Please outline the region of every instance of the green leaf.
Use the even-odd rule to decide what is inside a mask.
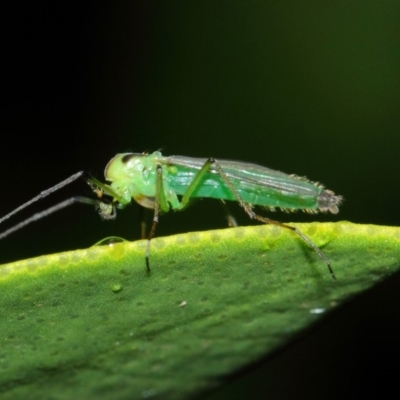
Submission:
[[[183,234],[153,240],[151,250],[151,275],[145,272],[146,241],[128,242],[45,256],[0,266],[0,335],[2,339],[0,354],[0,395],[2,399],[28,398],[72,399],[131,399],[153,397],[180,399],[217,386],[220,378],[261,358],[291,341],[295,335],[358,293],[398,270],[400,255],[400,228],[340,223],[293,224],[317,244],[332,263],[337,279],[333,281],[324,263],[293,233],[275,226],[260,226]],[[42,394],[45,385],[47,398]]]

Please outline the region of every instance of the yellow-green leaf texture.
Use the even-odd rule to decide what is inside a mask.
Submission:
[[[325,265],[318,256],[293,233],[274,226],[259,226],[183,234],[153,240],[151,250],[151,275],[145,272],[146,241],[127,242],[46,256],[0,266],[0,399],[138,399],[147,398],[180,399],[217,386],[219,379],[283,346],[296,334],[356,294],[368,288],[398,269],[400,257],[400,228],[340,223],[294,224],[317,244],[332,263],[337,279],[333,281]]]

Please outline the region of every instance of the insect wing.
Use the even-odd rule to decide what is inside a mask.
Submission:
[[[305,178],[298,177],[293,175],[289,175],[282,172],[273,170],[269,168],[250,163],[227,160],[217,160],[225,173],[231,181],[239,183],[242,187],[246,187],[251,190],[259,190],[263,187],[290,193],[301,195],[314,195],[321,191],[321,187],[318,185],[309,181]],[[202,158],[196,158],[181,156],[160,157],[159,162],[171,165],[175,165],[197,170],[201,168],[208,159]],[[215,166],[211,166],[211,172],[217,174],[218,172]]]

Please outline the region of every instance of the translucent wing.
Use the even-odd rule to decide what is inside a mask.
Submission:
[[[305,178],[298,177],[294,175],[290,175],[265,167],[254,164],[237,161],[225,160],[217,160],[228,177],[234,182],[240,182],[240,184],[258,191],[263,188],[269,188],[274,190],[283,191],[287,193],[294,193],[300,195],[312,195],[321,191],[321,185],[309,181]],[[196,158],[181,156],[171,156],[167,157],[160,157],[160,162],[169,165],[181,166],[189,169],[198,170],[203,166],[207,159],[203,158]],[[218,174],[216,167],[212,165],[210,173]]]

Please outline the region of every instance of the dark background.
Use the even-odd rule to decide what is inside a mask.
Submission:
[[[288,221],[333,220],[343,219],[359,223],[400,225],[398,206],[400,191],[397,181],[399,137],[400,63],[399,38],[400,4],[396,1],[235,1],[169,2],[162,4],[145,0],[72,4],[48,3],[10,7],[2,11],[2,47],[1,129],[2,141],[0,165],[2,173],[0,215],[5,214],[48,187],[83,169],[102,179],[104,166],[118,152],[141,152],[161,149],[162,153],[249,161],[319,181],[346,198],[338,217],[274,214],[275,219]],[[7,238],[0,245],[2,262],[64,250],[88,247],[104,237],[115,235],[135,240],[139,235],[137,206],[121,211],[116,222],[104,223],[90,207],[76,205]],[[218,202],[204,200],[185,212],[163,216],[158,231],[158,235],[224,227],[225,222]],[[91,192],[84,182],[78,182],[22,214],[20,219],[75,194],[91,196]],[[382,293],[373,291],[377,314],[366,317],[383,334],[388,330],[398,329],[399,315],[394,311],[385,329],[380,317],[384,306]],[[282,375],[267,386],[277,398],[280,390],[290,390]],[[310,387],[301,389],[311,397],[317,381],[312,371],[308,374]],[[371,369],[386,359],[378,350],[371,361]],[[314,370],[324,371],[318,364],[329,361],[328,355],[313,360]],[[234,205],[231,209],[243,225],[249,221]],[[308,368],[298,360],[291,363],[293,370]],[[370,340],[372,349],[380,339],[376,332]],[[389,346],[388,354],[399,355],[399,348]],[[327,387],[341,384],[333,375]],[[337,369],[348,360],[345,349]],[[335,338],[324,343],[334,349]]]

